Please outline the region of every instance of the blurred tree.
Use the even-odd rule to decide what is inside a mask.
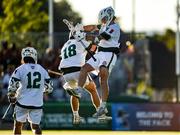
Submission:
[[[10,42],[11,43],[13,42],[17,44],[17,47],[21,47],[25,46],[26,42],[31,42],[32,46],[36,46],[37,49],[43,51],[42,49],[42,45],[46,45],[47,47],[48,40],[48,36],[44,34],[44,32],[48,33],[48,0],[1,0],[0,5],[1,12],[0,15],[0,40],[6,40]]]
[[[48,46],[48,0],[0,0],[0,40],[7,40],[11,43],[13,42],[17,43],[18,47],[22,46],[21,47],[25,46],[26,42],[31,42],[32,46],[36,46],[37,49],[41,49],[42,53],[43,52],[42,48],[47,48]],[[64,32],[68,31],[68,30],[67,26],[61,20],[65,18],[76,23],[81,22],[81,18],[78,13],[74,12],[71,7],[71,5],[65,0],[63,0],[57,3],[54,3],[54,32]],[[59,41],[64,42],[68,37],[68,33],[63,33],[61,34],[56,34],[58,35],[54,38],[55,40],[55,44],[63,44]],[[61,39],[64,38],[63,40]]]
[[[68,27],[64,24],[62,20],[65,19],[66,19],[73,22],[74,24],[79,23],[80,23],[82,19],[79,14],[80,13],[78,13],[74,11],[73,10],[71,6],[67,1],[68,0],[62,0],[56,3],[54,3],[54,33],[55,33],[54,36],[54,48],[58,48],[62,46],[68,39],[69,31]]]
[[[175,42],[176,34],[173,30],[169,29],[166,29],[165,33],[162,37],[162,41],[166,44],[166,46],[168,49],[169,50],[174,52],[175,50]]]
[[[62,20],[65,19],[69,20],[70,21],[74,22],[74,24],[79,23],[77,22],[81,22],[82,18],[80,17],[79,13],[78,13],[74,11],[73,12],[71,5],[66,1],[68,0],[61,0],[61,1],[54,4],[54,32],[63,32],[68,30],[67,26],[64,24]]]
[[[176,86],[175,64],[175,32],[167,28],[163,34],[156,34],[152,35],[154,36],[148,37],[149,41],[149,49],[151,53],[151,76],[152,86],[159,89],[170,88],[175,88]]]
[[[37,1],[39,0],[2,0],[2,7],[4,16],[1,16],[0,19],[0,32],[3,33],[8,33],[17,32],[21,33],[30,32],[39,32],[46,31],[47,33],[48,27],[48,16],[47,11],[41,9],[44,9],[42,8],[47,2],[47,0]]]
[[[151,39],[157,40],[158,41],[164,43],[164,44],[169,51],[174,52],[175,52],[175,40],[176,34],[173,30],[169,29],[166,29],[164,33],[162,35],[160,34],[154,34]]]
[[[2,8],[3,10],[2,5],[3,1],[0,1],[0,16],[3,16],[3,13],[2,10],[3,12]]]

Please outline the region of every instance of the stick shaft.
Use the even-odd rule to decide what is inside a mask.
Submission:
[[[60,76],[62,76],[64,74],[54,71],[48,69],[48,73],[54,74]]]
[[[8,113],[12,104],[10,103],[3,116],[2,119],[4,119]]]
[[[96,60],[96,59],[92,53],[87,49],[86,48],[86,47],[83,42],[84,41],[79,40],[81,41],[79,41],[89,54],[93,59],[95,62]]]

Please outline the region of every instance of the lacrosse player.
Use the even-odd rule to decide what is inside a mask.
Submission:
[[[42,133],[41,129],[39,125],[41,120],[42,113],[43,99],[43,93],[51,93],[53,89],[52,87],[52,83],[49,76],[47,72],[41,65],[37,64],[37,52],[34,48],[30,47],[25,47],[27,48],[23,48],[21,54],[22,58],[21,63],[22,61],[22,65],[15,69],[10,79],[8,89],[8,95],[9,101],[11,104],[15,104],[14,113],[15,120],[14,123],[14,135],[20,135],[21,133],[22,128],[23,124],[27,119],[29,123],[30,121],[31,128],[35,135],[36,134],[41,135]]]
[[[106,109],[106,104],[108,97],[109,93],[108,78],[111,71],[117,59],[117,55],[119,52],[119,46],[120,44],[118,43],[120,36],[120,27],[115,21],[114,11],[112,7],[108,7],[103,9],[99,12],[98,18],[101,25],[99,32],[100,41],[98,45],[98,51],[94,56],[96,59],[96,61],[92,58],[87,61],[85,65],[81,68],[80,74],[78,82],[78,87],[77,91],[74,92],[78,93],[82,89],[83,89],[88,73],[94,70],[99,70],[100,83],[102,91],[101,100],[102,100],[100,106],[97,110],[97,111],[93,116],[97,118],[105,117],[108,112],[107,107]]]
[[[90,43],[85,40],[86,35],[84,32],[83,25],[78,23],[75,27],[70,24],[66,24],[72,26],[68,26],[70,30],[69,39],[64,45],[62,49],[61,50],[61,57],[62,59],[59,66],[59,71],[60,69],[63,73],[63,76],[65,80],[66,83],[63,85],[64,89],[68,92],[69,95],[74,95],[70,97],[70,101],[73,114],[73,124],[79,124],[82,122],[82,118],[80,117],[78,112],[79,110],[79,97],[80,99],[81,95],[75,93],[72,89],[78,88],[77,87],[77,86],[79,75],[81,68],[85,63],[85,60],[87,52],[86,50],[90,45]],[[94,106],[96,109],[100,106],[100,102],[98,93],[96,89],[96,86],[92,79],[91,80],[89,75],[86,79],[85,77],[85,89],[90,93],[92,102]],[[83,46],[82,44],[83,41]]]

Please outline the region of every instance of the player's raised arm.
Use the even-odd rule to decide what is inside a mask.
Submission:
[[[86,25],[82,27],[85,29],[83,30],[89,32],[98,30],[97,25]]]

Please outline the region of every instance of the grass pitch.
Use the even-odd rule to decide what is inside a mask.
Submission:
[[[180,135],[180,132],[173,132],[165,131],[161,132],[151,131],[86,131],[82,130],[84,131],[71,130],[67,131],[69,130],[43,130],[43,135]],[[0,130],[0,135],[13,135],[12,130]],[[32,131],[28,131],[24,130],[22,131],[22,135],[33,135]]]

